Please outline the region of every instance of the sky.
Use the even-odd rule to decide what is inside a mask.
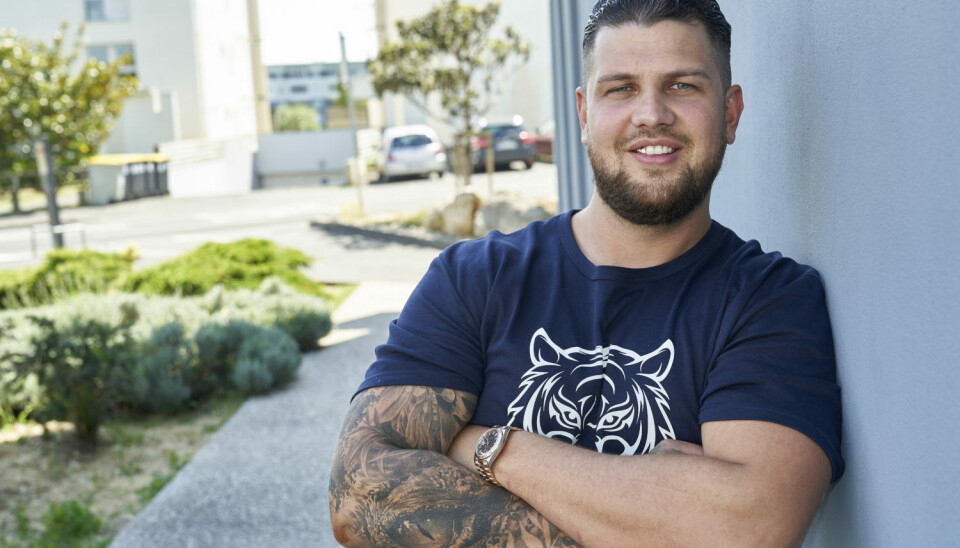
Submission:
[[[374,0],[259,0],[262,61],[265,65],[288,64],[303,64],[317,62],[339,62],[341,57],[340,50],[339,33],[343,32],[346,42],[347,59],[351,61],[363,61],[376,56],[376,39]]]

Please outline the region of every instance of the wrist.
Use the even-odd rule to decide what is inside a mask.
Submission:
[[[497,486],[502,486],[493,470],[494,466],[507,446],[512,433],[518,431],[517,427],[501,426],[495,426],[487,430],[482,434],[477,442],[474,454],[474,464],[476,469],[487,482]]]

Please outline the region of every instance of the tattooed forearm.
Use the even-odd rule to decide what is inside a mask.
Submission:
[[[334,459],[329,496],[335,532],[339,541],[350,546],[511,546],[574,546],[578,545],[520,499],[503,489],[486,484],[480,477],[443,455],[454,437],[469,420],[476,406],[476,398],[468,393],[428,387],[399,386],[366,390],[357,396],[348,413]]]

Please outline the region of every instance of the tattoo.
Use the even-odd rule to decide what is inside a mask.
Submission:
[[[443,455],[456,435],[470,419],[476,407],[477,398],[465,392],[422,386],[395,386],[365,390],[357,395],[348,412],[334,458],[329,494],[332,513],[347,518],[342,537],[351,539],[351,544],[382,547],[423,546],[449,546],[564,547],[579,545],[523,501],[505,490],[486,483],[477,475]]]

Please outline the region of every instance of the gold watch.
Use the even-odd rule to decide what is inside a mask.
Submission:
[[[510,432],[519,429],[515,427],[501,426],[496,426],[489,429],[482,434],[477,443],[475,451],[474,460],[475,465],[478,471],[485,480],[496,486],[502,486],[496,479],[493,473],[492,467],[495,460],[502,450],[506,443],[507,438]]]

